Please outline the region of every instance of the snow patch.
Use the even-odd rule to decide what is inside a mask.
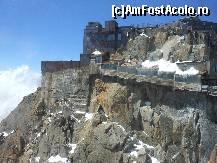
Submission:
[[[145,148],[143,147],[145,147],[149,149],[154,149],[154,147],[144,143],[143,142],[139,140],[140,141],[136,144],[134,144],[135,149],[134,150],[130,152],[129,156],[139,157],[138,156],[138,151],[140,151],[140,150]],[[131,137],[131,141],[132,140],[135,138]]]
[[[195,75],[199,73],[200,72],[193,67],[191,67],[191,68],[185,71],[180,70],[180,69],[176,71],[176,74],[185,76],[188,75]]]
[[[102,53],[100,51],[96,50],[91,54],[96,55],[101,55]]]
[[[35,161],[38,162],[40,161],[40,157],[35,157]]]
[[[53,122],[51,121],[51,117],[48,117],[47,119],[49,123]]]
[[[64,112],[60,111],[56,114],[62,114]]]
[[[7,137],[9,134],[5,132],[2,133],[4,137]]]
[[[138,152],[136,151],[132,151],[132,153],[131,151],[129,155],[131,156],[138,157]]]
[[[38,133],[37,136],[37,138],[41,136],[41,133]]]
[[[85,114],[86,112],[81,111],[77,111],[74,113],[81,114]]]
[[[4,137],[8,137],[9,135],[14,133],[15,131],[13,129],[12,131],[8,133],[6,132],[4,132],[0,133],[0,135],[3,135]]]
[[[136,148],[134,149],[139,150],[144,148],[144,146],[149,149],[154,149],[155,147],[149,145],[144,143],[141,141],[139,141],[138,144],[134,144],[134,145]]]
[[[91,120],[93,117],[93,113],[86,113],[85,116],[85,121]]]
[[[157,61],[153,61],[147,60],[142,63],[142,67],[147,68],[151,68],[155,67],[155,66],[159,68],[158,72],[174,72],[175,74],[182,75],[196,75],[200,72],[197,70],[193,67],[192,67],[189,69],[185,71],[180,70],[176,63],[172,63],[163,59],[161,59]]]
[[[152,163],[160,163],[160,161],[153,157],[151,157]]]
[[[72,150],[68,153],[73,154],[77,146],[77,144],[68,144],[71,149]]]
[[[51,156],[48,160],[48,162],[55,163],[59,163],[59,162],[63,163],[67,163],[68,158],[67,160],[67,158],[63,158],[58,155],[56,156]]]
[[[144,36],[148,38],[150,38],[148,35],[143,32],[143,33],[140,34],[140,36]]]

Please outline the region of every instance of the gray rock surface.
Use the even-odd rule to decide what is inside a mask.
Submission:
[[[200,92],[196,92],[184,90],[174,90],[168,86],[162,86],[145,82],[138,82],[134,80],[108,76],[101,76],[96,69],[89,67],[70,69],[52,73],[47,73],[43,74],[41,87],[34,93],[24,97],[22,101],[10,115],[0,123],[0,163],[43,163],[52,162],[91,163],[156,163],[160,162],[165,163],[207,163],[209,159],[211,163],[216,162],[217,126],[217,97],[207,95]],[[214,33],[212,37],[209,33],[178,33],[173,26],[169,26],[163,30],[144,31],[144,35],[139,35],[129,42],[127,47],[118,50],[126,60],[131,59],[143,60],[145,59],[156,60],[162,58],[175,61],[180,60],[201,60],[206,56],[206,52],[213,51],[207,48],[208,44],[215,44],[217,36]]]

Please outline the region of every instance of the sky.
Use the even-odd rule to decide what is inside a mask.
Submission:
[[[217,1],[215,0],[131,0],[0,0],[0,105],[0,121],[4,118],[16,107],[23,97],[35,91],[40,84],[41,75],[40,74],[40,62],[43,60],[79,60],[79,56],[82,52],[83,30],[89,21],[100,21],[103,25],[105,20],[112,20],[112,5],[120,6],[121,4],[126,5],[140,6],[143,5],[153,6],[170,5],[176,7],[187,5],[195,7],[200,6],[207,6],[211,11],[211,15],[208,17],[201,17],[204,20],[217,22]],[[141,17],[129,17],[126,19],[118,18],[117,21],[120,25],[155,24],[171,22],[179,19],[181,17],[159,17],[143,16]]]
[[[79,1],[71,0],[0,0],[0,70],[15,68],[21,65],[27,65],[35,71],[40,72],[40,60],[79,60],[79,54],[82,53],[82,47],[83,31],[88,21],[98,21],[104,24],[104,21],[113,19],[111,16],[111,7],[114,3],[115,5],[128,4],[138,6],[145,4],[152,6],[158,6],[170,4],[170,5],[178,7],[186,4],[193,6],[206,6],[210,8],[211,12],[211,16],[202,18],[205,20],[217,22],[217,0],[163,0],[165,1],[157,0],[77,0]],[[143,24],[151,23],[155,24],[159,23],[170,22],[179,18],[177,17],[156,17],[130,17],[125,20],[119,18],[117,20],[120,25]]]

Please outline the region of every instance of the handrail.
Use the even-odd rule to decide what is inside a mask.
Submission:
[[[175,74],[175,72],[168,72],[158,71],[158,69],[151,69],[139,67],[133,66],[135,67],[123,66],[119,66],[115,64],[102,64],[101,67],[101,69],[106,69],[115,71],[119,72],[123,72],[140,76],[155,77],[157,77],[163,80],[174,80],[172,81],[177,82],[190,83],[201,84],[201,75],[183,75]]]

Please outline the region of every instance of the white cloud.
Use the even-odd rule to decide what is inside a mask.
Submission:
[[[20,66],[15,69],[0,71],[0,121],[8,115],[11,111],[15,109],[18,104],[20,103],[24,96],[25,96],[35,91],[40,84],[40,74],[35,72],[31,71],[29,67],[25,65],[21,66]]]

